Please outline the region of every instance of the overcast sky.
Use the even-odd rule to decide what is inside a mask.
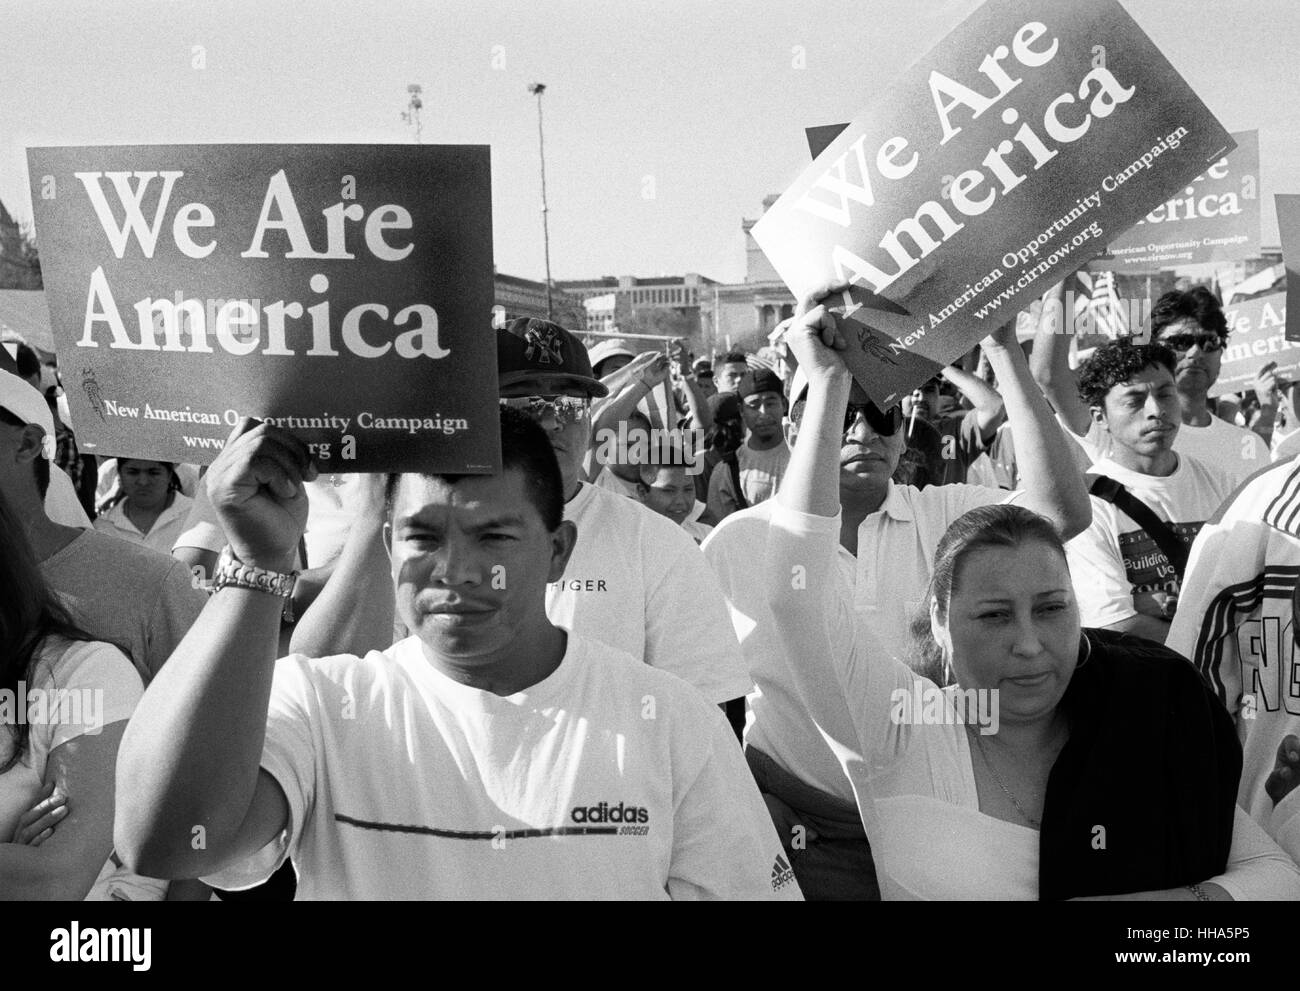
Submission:
[[[325,2],[271,0],[47,3],[0,1],[0,198],[21,220],[31,217],[24,149],[41,144],[241,142],[403,142],[415,134],[400,118],[411,82],[424,86],[424,141],[492,145],[495,257],[501,272],[538,279],[543,276],[536,104],[526,84],[545,82],[544,108],[553,276],[562,279],[615,274],[658,275],[696,271],[728,282],[744,277],[742,217],[758,215],[764,194],[781,191],[808,161],[803,127],[851,119],[889,78],[922,55],[980,4],[976,0],[522,0]],[[1300,4],[1290,0],[1125,0],[1129,11],[1229,130],[1260,129],[1264,244],[1278,243],[1272,193],[1300,191],[1300,86],[1290,49],[1300,32]]]

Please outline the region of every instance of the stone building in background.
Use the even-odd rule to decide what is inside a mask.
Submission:
[[[751,230],[759,218],[744,218],[741,224],[746,250],[746,271],[744,283],[729,285],[714,284],[710,298],[701,303],[701,319],[705,326],[705,332],[714,353],[737,348],[752,352],[768,343],[768,336],[780,321],[793,315],[795,299],[752,236]],[[764,213],[779,197],[773,193],[763,200]]]

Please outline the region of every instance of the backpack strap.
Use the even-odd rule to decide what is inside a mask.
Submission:
[[[749,504],[742,489],[737,454],[733,451],[724,458],[729,470],[739,510],[749,508]]]
[[[1184,576],[1190,551],[1188,544],[1181,540],[1168,524],[1159,518],[1153,510],[1127,490],[1124,485],[1106,475],[1095,477],[1089,490],[1091,494],[1114,505],[1145,530],[1154,541],[1175,571],[1181,583]]]

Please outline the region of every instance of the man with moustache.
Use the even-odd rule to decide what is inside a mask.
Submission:
[[[1097,432],[1106,440],[1109,455],[1094,462],[1087,475],[1093,506],[1092,523],[1084,533],[1065,544],[1083,625],[1129,632],[1163,644],[1176,610],[1187,551],[1204,523],[1233,491],[1233,483],[1222,470],[1174,448],[1182,426],[1182,395],[1175,379],[1176,354],[1160,343],[1138,345],[1119,340],[1097,349],[1082,370],[1078,389],[1090,412]],[[1148,521],[1133,518],[1154,514]]]
[[[195,625],[141,700],[119,750],[115,844],[124,861],[158,877],[207,876],[222,889],[258,884],[291,857],[301,899],[799,899],[799,890],[723,716],[684,682],[548,620],[545,589],[565,572],[578,533],[564,518],[562,472],[542,430],[525,415],[501,410],[502,471],[490,476],[403,474],[389,477],[385,534],[398,613],[413,635],[381,652],[320,658],[293,655],[275,662],[281,603],[292,587],[291,564],[308,515],[303,484],[317,475],[304,442],[265,423],[228,441],[206,478],[229,543],[214,579],[216,590]]]
[[[1015,492],[963,484],[937,485],[921,489],[891,481],[904,449],[904,419],[899,405],[882,412],[854,382],[843,416],[840,481],[842,516],[839,563],[846,592],[854,603],[857,626],[941,685],[948,682],[942,671],[927,670],[910,652],[912,618],[923,606],[937,543],[950,524],[973,507],[1016,501],[1050,517],[1068,537],[1088,525],[1088,496],[1051,412],[1032,380],[1011,324],[983,342],[1000,383],[1007,414],[1026,450],[1025,487]],[[753,572],[764,565],[763,549],[775,499],[730,515],[702,545],[728,596],[734,624],[757,688],[750,696],[745,738],[746,754],[805,895],[808,899],[879,900],[871,854],[850,783],[798,692],[768,601]],[[797,371],[791,388],[791,413],[785,429],[794,447],[805,402],[806,377]],[[803,303],[797,325],[819,300]],[[843,727],[853,727],[851,715],[842,707]],[[799,575],[791,575],[792,594],[797,594]]]

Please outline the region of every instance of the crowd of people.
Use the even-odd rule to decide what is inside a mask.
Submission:
[[[1300,899],[1300,616],[1300,471],[1293,387],[1264,365],[1251,395],[1210,400],[1229,332],[1219,300],[1205,287],[1163,295],[1138,335],[1102,344],[1076,369],[1056,287],[1043,300],[1032,341],[1008,324],[897,404],[883,410],[847,371],[840,320],[822,295],[804,300],[766,348],[696,358],[678,341],[659,352],[614,339],[592,346],[550,321],[520,318],[496,330],[502,469],[495,475],[324,475],[294,434],[253,420],[240,426],[208,469],[136,458],[98,459],[81,454],[47,367],[26,347],[0,375],[0,626],[0,891],[29,899],[1101,899]]]

